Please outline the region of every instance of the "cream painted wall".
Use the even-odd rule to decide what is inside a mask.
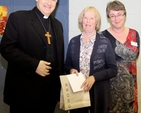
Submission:
[[[109,27],[109,23],[107,21],[106,17],[106,13],[105,8],[106,10],[106,5],[110,0],[69,0],[69,39],[70,39],[75,36],[79,34],[80,32],[79,28],[78,27],[78,17],[81,11],[87,6],[93,6],[97,8],[101,15],[102,20],[101,29],[102,30],[103,30]],[[127,15],[126,26],[136,29],[139,33],[141,38],[141,4],[140,0],[120,0],[125,6],[127,11]],[[137,65],[138,69],[137,73],[138,81],[138,94],[139,112],[137,113],[141,113],[141,80],[141,54],[138,59]]]

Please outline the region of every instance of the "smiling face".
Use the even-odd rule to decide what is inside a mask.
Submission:
[[[43,15],[49,16],[54,10],[56,6],[56,4],[58,0],[36,0],[37,4],[37,8],[41,11]]]
[[[82,20],[82,27],[85,32],[89,32],[90,33],[95,31],[96,23],[95,16],[93,12],[89,11],[88,11],[84,13]]]
[[[120,10],[119,11],[111,10],[110,9],[109,16],[110,22],[112,26],[112,27],[116,28],[120,28],[124,26],[126,18],[124,11]]]

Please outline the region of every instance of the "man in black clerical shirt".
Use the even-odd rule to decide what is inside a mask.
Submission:
[[[0,48],[1,55],[7,60],[8,64],[5,81],[4,94],[4,102],[10,106],[10,113],[53,113],[56,105],[57,101],[59,101],[60,93],[60,82],[59,75],[64,74],[64,46],[63,31],[62,24],[55,18],[51,15],[55,8],[58,1],[56,0],[36,0],[37,4],[32,10],[26,11],[17,11],[10,14],[6,27],[4,34],[1,41]]]

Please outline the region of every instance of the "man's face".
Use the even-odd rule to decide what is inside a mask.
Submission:
[[[49,16],[54,10],[56,6],[56,4],[58,0],[36,0],[37,4],[37,8],[41,11],[43,15]]]

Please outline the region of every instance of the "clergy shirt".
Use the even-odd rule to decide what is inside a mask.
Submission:
[[[47,44],[47,42],[45,47],[46,49],[46,59],[44,59],[48,62],[52,62],[51,63],[52,70],[56,70],[58,67],[58,61],[56,57],[57,55],[57,54],[56,39],[55,39],[51,23],[50,17],[46,18],[44,18],[44,15],[39,11],[37,7],[35,7],[36,9],[36,13],[39,15],[40,19],[42,22],[46,30],[43,35],[46,39],[45,34],[47,32],[49,32],[51,34],[51,38],[50,41],[51,39],[51,44]]]

